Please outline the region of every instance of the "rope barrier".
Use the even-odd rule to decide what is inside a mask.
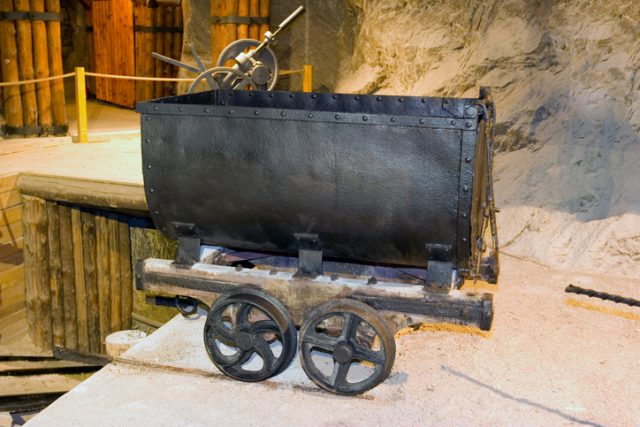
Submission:
[[[102,78],[107,78],[139,81],[168,82],[191,82],[196,78],[169,78],[151,77],[129,76],[108,74],[89,72],[85,72],[86,76]],[[4,87],[37,83],[72,77],[76,75],[75,71],[61,75],[20,81],[8,82],[0,82],[0,87]],[[283,70],[278,73],[280,76],[284,76],[294,74],[299,74],[304,72],[304,70]]]
[[[21,81],[9,82],[1,82],[0,87],[4,87],[11,86],[29,84],[50,81],[75,76],[76,72],[71,72],[62,75],[42,78],[26,80]]]
[[[194,80],[194,78],[172,78],[150,77],[128,76],[108,74],[89,72],[85,72],[86,76],[102,78],[107,78],[128,80],[145,81],[171,82],[180,82],[184,81],[186,82],[190,82]]]

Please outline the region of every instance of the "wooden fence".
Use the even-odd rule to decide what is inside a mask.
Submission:
[[[0,59],[2,63],[2,78],[4,82],[38,79],[63,74],[62,64],[60,26],[60,0],[0,0]],[[66,135],[68,127],[65,109],[64,87],[61,79],[8,87],[3,89],[3,104],[6,123],[2,132],[9,137],[24,137],[44,135]]]

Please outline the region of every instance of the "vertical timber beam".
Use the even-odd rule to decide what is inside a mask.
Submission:
[[[4,82],[10,82],[19,81],[18,54],[16,40],[16,27],[14,21],[4,20],[0,22],[0,50],[2,66],[2,77]],[[23,115],[20,90],[19,85],[3,87],[4,114],[7,128],[19,128],[23,127]],[[0,0],[0,11],[6,12],[13,11],[13,4],[12,0]]]
[[[35,78],[45,78],[50,76],[49,60],[46,25],[44,21],[34,20],[32,23],[32,28],[34,52],[33,58],[35,67]],[[44,81],[36,84],[37,90],[38,116],[43,135],[51,133],[52,119],[52,112],[50,82]],[[45,12],[44,0],[30,0],[31,12]]]
[[[44,350],[51,350],[53,345],[52,332],[51,299],[49,276],[48,227],[46,204],[44,199],[28,196],[23,196],[23,215],[25,248],[24,252],[25,276],[25,285],[27,312],[30,335],[35,346]]]
[[[58,205],[54,202],[47,202],[46,205],[48,220],[49,265],[49,271],[51,296],[51,309],[53,336],[53,346],[65,347],[64,295],[62,273],[61,250],[60,222]]]
[[[32,33],[30,20],[17,20],[15,25],[17,30],[18,61],[20,76],[20,80],[30,80],[34,78]],[[36,131],[37,121],[37,105],[35,87],[35,83],[25,84],[20,86],[21,90],[23,118],[23,125],[34,130],[28,132],[24,136],[35,136],[39,133]],[[29,0],[15,0],[15,4],[16,10],[22,11],[29,10]]]
[[[72,230],[71,208],[59,204],[58,209],[59,224],[60,244],[61,272],[64,313],[64,328],[65,334],[64,347],[71,349],[78,349],[78,336],[77,307],[75,285],[75,272]]]
[[[62,55],[60,21],[48,21],[46,25],[49,61],[49,67],[52,76],[63,75]],[[66,129],[68,125],[66,115],[65,104],[64,83],[62,79],[58,79],[51,82],[52,109],[54,133],[60,135],[66,135]],[[48,12],[60,14],[60,0],[46,0],[46,11]]]

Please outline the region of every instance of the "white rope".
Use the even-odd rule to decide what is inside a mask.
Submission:
[[[62,75],[43,78],[11,82],[1,82],[0,87],[12,86],[19,85],[36,83],[50,81],[75,76],[75,72],[71,72]]]

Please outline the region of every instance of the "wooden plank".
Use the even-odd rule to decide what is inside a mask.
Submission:
[[[133,26],[134,18],[133,3],[129,0],[111,0],[109,1],[99,1],[92,3],[92,16],[94,32],[94,47],[96,63],[96,72],[101,73],[135,76],[135,48]],[[135,81],[130,80],[98,78],[96,82],[96,95],[98,99],[128,107],[134,107],[136,98],[136,90]]]
[[[259,16],[263,18],[269,18],[270,16],[270,0],[260,0],[259,11]],[[262,35],[267,31],[269,30],[269,25],[267,24],[261,24],[260,27],[259,31],[260,35]]]
[[[0,48],[2,75],[2,81],[6,82],[19,81],[18,50],[16,40],[16,30],[15,21],[3,20],[0,23]],[[19,86],[9,86],[3,88],[4,115],[7,126],[18,128],[23,126],[23,117],[21,97],[21,91]],[[0,0],[0,11],[13,11],[13,0]]]
[[[110,262],[109,239],[109,229],[107,216],[97,214],[95,219],[96,225],[96,259],[97,279],[98,293],[99,315],[99,321],[101,352],[106,352],[105,343],[106,337],[111,331],[111,324],[110,320],[111,312],[111,297]]]
[[[4,210],[20,204],[22,203],[21,194],[17,189],[4,193],[0,193],[0,210]]]
[[[0,256],[0,274],[15,267],[23,264],[23,251],[21,248],[13,247],[13,252],[7,252],[7,255],[3,256]],[[0,287],[4,287],[5,283],[0,282]],[[12,246],[7,245],[8,249]]]
[[[132,325],[133,299],[133,283],[130,235],[129,224],[125,221],[118,222],[119,230],[119,260],[121,284],[121,301],[122,329],[130,329]]]
[[[87,298],[87,322],[89,345],[89,351],[93,353],[99,353],[101,344],[100,340],[98,290],[96,271],[96,243],[95,216],[89,212],[83,211],[81,215],[82,224],[83,248],[84,280]]]
[[[18,180],[18,190],[24,194],[41,197],[48,200],[95,207],[110,208],[126,211],[134,211],[144,215],[148,210],[143,185],[139,184],[116,182],[38,174],[21,174]],[[0,195],[0,206],[2,206],[2,195]]]
[[[87,71],[95,72],[95,52],[93,40],[94,35],[93,24],[93,14],[91,9],[85,9],[85,18],[86,22],[85,33],[85,40],[87,48],[87,52],[89,59]],[[88,92],[95,95],[96,89],[95,78],[91,77],[87,77],[86,81],[86,85]],[[91,28],[91,31],[88,31],[88,28]]]
[[[13,190],[16,188],[18,174],[11,174],[13,175],[8,175],[0,178],[0,193],[2,193]]]
[[[25,307],[21,309],[14,311],[8,316],[0,317],[0,331],[4,331],[14,324],[25,322],[26,324],[27,319],[27,315],[26,304]],[[3,346],[5,344],[2,342]]]
[[[17,296],[15,295],[9,300],[3,303],[0,307],[0,318],[7,317],[13,313],[26,308],[27,307],[24,294],[24,288],[23,292]]]
[[[215,62],[220,55],[223,49],[229,44],[237,39],[237,24],[229,23],[222,24],[211,24],[212,50],[212,61]],[[223,17],[232,16],[237,14],[239,0],[211,0],[211,16]]]
[[[45,22],[35,20],[31,22],[33,35],[35,78],[44,78],[50,76],[47,35]],[[37,96],[39,124],[43,127],[43,132],[47,133],[52,124],[52,112],[50,82],[41,82],[36,84],[37,90],[36,94]],[[45,12],[44,0],[30,0],[31,12]]]
[[[1,272],[0,273],[0,290],[3,292],[9,288],[20,287],[24,287],[24,273],[25,269],[23,264],[19,265],[16,265]],[[4,302],[0,299],[0,303]],[[4,297],[4,293],[2,296]]]
[[[13,242],[6,244],[0,244],[0,259],[4,262],[10,263],[12,261],[5,261],[13,257],[17,253],[22,254],[24,247],[24,238],[20,238]]]
[[[153,58],[151,57],[153,38],[153,33],[147,32],[135,32],[135,38],[136,52],[135,56],[136,66],[136,75],[144,77],[153,77]],[[152,9],[146,6],[140,5],[135,7],[135,26],[150,27],[152,24]],[[141,101],[153,98],[153,82],[137,81],[136,86],[137,101]]]
[[[0,227],[0,244],[12,244],[19,239],[23,237],[24,228],[22,222],[17,222],[19,223],[14,223],[4,227]]]
[[[260,11],[259,4],[259,0],[250,0],[249,5],[249,13],[251,17],[258,17]],[[260,33],[260,28],[258,24],[251,24],[249,27],[249,38],[254,39],[261,40],[262,36]]]
[[[75,288],[77,320],[78,348],[81,351],[89,351],[89,334],[88,323],[87,300],[87,293],[85,284],[84,267],[84,258],[81,213],[80,209],[75,208],[71,208],[71,226],[73,246],[73,254],[75,277]]]
[[[111,214],[108,218],[108,234],[109,248],[110,270],[110,292],[111,300],[110,327],[111,333],[122,329],[121,274],[119,250],[119,225],[116,217]]]
[[[51,307],[53,344],[57,346],[63,346],[65,337],[64,324],[64,299],[62,283],[61,257],[60,238],[60,223],[58,205],[53,202],[47,202],[46,206],[48,219],[49,266],[49,273],[51,296]]]
[[[154,38],[154,52],[164,55],[164,38],[161,33],[152,33]],[[164,14],[163,7],[159,6],[154,9],[154,16],[153,27],[159,27],[164,26]],[[155,77],[163,77],[164,65],[164,61],[154,60]],[[154,82],[154,98],[158,98],[162,97],[164,82]]]
[[[75,285],[75,270],[72,231],[71,208],[59,204],[58,209],[59,222],[60,244],[61,266],[61,274],[64,314],[65,348],[77,349],[78,345],[78,338],[77,315]]]
[[[18,57],[20,80],[30,80],[34,78],[33,54],[32,39],[31,22],[27,20],[16,20]],[[20,85],[22,102],[23,122],[25,127],[33,127],[37,126],[37,108],[35,84],[30,84]],[[14,0],[16,10],[24,11],[29,10],[29,0]],[[27,137],[37,136],[39,132],[30,132]]]
[[[20,204],[4,210],[0,210],[0,227],[6,227],[12,224],[19,223],[22,221],[22,211],[23,213],[22,205]]]
[[[243,17],[248,17],[249,15],[250,4],[249,0],[239,0],[238,3],[237,15]],[[243,39],[249,37],[249,25],[245,24],[238,24],[237,29],[237,39]]]
[[[166,56],[172,57],[173,53],[173,34],[169,32],[162,34],[164,38],[164,43],[163,48]],[[170,27],[174,26],[174,8],[170,6],[164,6],[164,24],[166,27]],[[163,62],[163,77],[168,78],[172,77],[174,65]],[[173,83],[169,82],[164,82],[163,89],[163,96],[171,96],[173,91]]]
[[[49,284],[48,239],[48,224],[45,200],[36,197],[24,196],[25,258],[24,262],[25,270],[25,289],[30,335],[35,346],[42,349],[52,349],[52,341],[51,294]]]
[[[182,28],[182,32],[173,33],[173,53],[172,57],[178,60],[182,59],[181,58],[182,52],[183,34],[184,30],[183,25],[183,18],[182,9],[180,6],[176,6],[174,12],[174,26]],[[172,67],[172,77],[178,77],[178,67]],[[178,94],[178,83],[172,83],[173,93]]]
[[[49,62],[51,75],[55,76],[63,74],[61,38],[60,21],[47,21],[46,25],[47,37],[47,41],[49,48]],[[67,121],[65,105],[64,83],[62,79],[51,81],[52,108],[53,122],[54,126],[60,126],[67,125]],[[60,13],[60,0],[46,0],[45,6],[47,12]],[[66,132],[57,132],[57,134],[66,134]]]

